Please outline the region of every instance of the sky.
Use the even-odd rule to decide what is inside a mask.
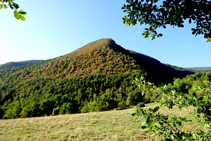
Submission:
[[[122,18],[126,15],[121,8],[122,4],[126,4],[126,0],[63,0],[59,1],[55,0],[46,1],[40,0],[33,1],[19,0],[14,1],[19,4],[20,8],[27,12],[26,21],[18,20],[14,18],[12,9],[0,9],[0,64],[2,64],[13,61],[13,62],[26,60],[41,59],[43,60],[55,58],[69,53],[93,41],[104,38],[111,38],[118,44],[127,49],[131,50],[153,57],[161,62],[181,67],[211,67],[211,43],[207,43],[202,34],[195,37],[195,36],[191,34],[191,29],[196,25],[185,22],[185,28],[180,28],[169,26],[165,29],[160,29],[157,31],[163,33],[163,37],[156,38],[152,42],[150,38],[143,38],[142,33],[147,26],[138,24],[134,26],[127,27],[123,22]]]

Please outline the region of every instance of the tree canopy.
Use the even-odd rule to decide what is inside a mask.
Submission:
[[[19,5],[18,4],[13,1],[15,0],[0,0],[0,9],[4,9],[2,8],[7,9],[9,7],[14,11],[13,14],[14,12],[14,17],[19,20],[19,19],[23,21],[25,21],[25,17],[24,17],[27,13],[22,10],[23,9],[19,10],[17,9],[19,9]]]
[[[123,19],[124,24],[128,25],[128,26],[132,25],[136,25],[139,21],[140,25],[145,24],[149,25],[149,28],[145,28],[145,30],[142,35],[146,38],[147,38],[151,35],[153,41],[156,37],[160,37],[164,34],[158,33],[157,33],[156,29],[161,27],[166,28],[166,25],[181,27],[184,27],[184,21],[187,20],[191,23],[193,22],[196,24],[196,28],[192,28],[192,34],[196,36],[202,34],[207,40],[207,42],[211,42],[211,2],[207,0],[163,0],[161,4],[158,0],[126,0],[127,4],[123,4],[122,8],[127,14]]]

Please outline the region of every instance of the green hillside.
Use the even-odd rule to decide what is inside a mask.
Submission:
[[[171,67],[164,65],[157,60],[148,56],[132,51],[126,50],[117,44],[111,39],[100,39],[84,46],[75,51],[60,57],[53,59],[39,62],[31,65],[14,67],[9,69],[0,69],[0,118],[32,117],[37,116],[50,115],[96,111],[103,111],[115,108],[120,109],[124,109],[130,106],[136,105],[140,102],[149,103],[147,102],[152,102],[159,96],[155,95],[150,95],[148,99],[143,98],[139,89],[135,87],[131,82],[137,76],[144,76],[146,80],[158,84],[172,82],[174,78],[180,78],[184,77],[188,74],[193,74],[193,72],[185,71],[187,72],[178,71]]]
[[[23,66],[36,63],[44,60],[27,60],[27,61],[13,62],[9,62],[5,64],[1,64],[0,67],[0,69],[13,68],[14,67]]]

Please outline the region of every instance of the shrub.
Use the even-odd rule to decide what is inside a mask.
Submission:
[[[114,101],[110,95],[104,94],[103,95],[92,101],[88,102],[85,103],[83,108],[81,110],[82,113],[91,112],[96,111],[96,112],[100,111],[104,111],[112,109],[116,107],[117,107],[116,101]]]
[[[138,88],[133,91],[128,95],[126,104],[129,105],[133,106],[138,104],[140,102],[144,101],[144,97],[139,89]]]
[[[128,104],[127,106],[126,101],[122,101],[118,103],[118,108],[116,109],[121,110],[128,108]]]
[[[63,103],[63,104],[59,110],[59,114],[68,114],[72,113],[71,108],[72,110],[72,104],[70,103]]]

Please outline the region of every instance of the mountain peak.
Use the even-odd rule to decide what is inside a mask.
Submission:
[[[105,47],[105,46],[110,48],[111,49],[117,49],[117,45],[118,46],[113,39],[109,38],[104,38],[97,40],[89,43],[68,54],[68,55],[72,54],[70,55],[79,55],[83,53],[89,52],[94,49]]]

